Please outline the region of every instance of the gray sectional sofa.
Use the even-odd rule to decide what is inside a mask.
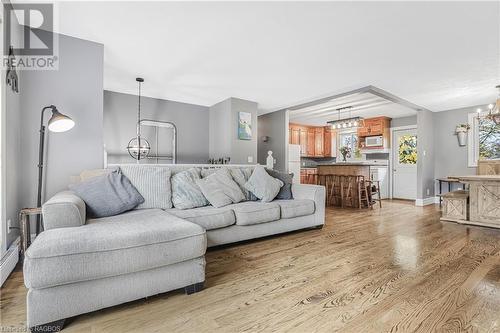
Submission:
[[[86,218],[85,202],[70,191],[57,194],[43,205],[44,231],[34,241],[25,253],[24,268],[25,285],[29,290],[27,296],[27,325],[34,330],[60,330],[66,318],[172,290],[183,288],[187,294],[202,290],[205,277],[205,248],[307,228],[322,227],[325,220],[325,194],[323,186],[292,184],[293,200],[276,200],[272,202],[246,201],[219,208],[208,206],[185,210],[173,209],[137,209],[115,216],[93,219]],[[172,174],[194,166],[164,165],[157,168],[169,168]]]

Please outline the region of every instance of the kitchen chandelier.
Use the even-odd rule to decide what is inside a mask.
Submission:
[[[335,110],[338,112],[338,119],[336,120],[328,121],[327,124],[330,124],[332,129],[344,129],[356,127],[360,126],[363,119],[362,117],[356,116],[358,117],[353,117],[351,116],[351,112],[352,106],[345,106],[347,107],[342,107]],[[341,120],[341,112],[347,112],[344,110],[348,110],[349,114],[349,118],[342,118]]]
[[[492,121],[497,125],[500,124],[500,85],[499,85],[495,87],[498,89],[499,93],[495,104],[489,104],[488,106],[488,110],[489,110],[488,114],[483,117]],[[481,113],[482,109],[478,109],[478,113]]]

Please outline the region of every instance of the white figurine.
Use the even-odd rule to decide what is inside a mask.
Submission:
[[[273,153],[272,151],[268,151],[268,155],[266,161],[266,168],[272,170],[274,166],[274,159],[272,155]]]

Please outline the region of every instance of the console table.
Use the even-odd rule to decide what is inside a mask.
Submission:
[[[496,228],[500,228],[500,175],[473,175],[469,176],[463,176],[457,177],[459,181],[469,185],[469,221],[464,221],[464,223],[490,227]]]

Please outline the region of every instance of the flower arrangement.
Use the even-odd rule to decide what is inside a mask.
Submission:
[[[350,147],[346,146],[341,146],[339,150],[342,155],[344,163],[345,161],[346,163],[346,157],[351,157],[351,151]]]
[[[461,133],[468,132],[470,129],[470,125],[468,124],[460,124],[458,125],[457,125],[456,129],[456,133]]]

